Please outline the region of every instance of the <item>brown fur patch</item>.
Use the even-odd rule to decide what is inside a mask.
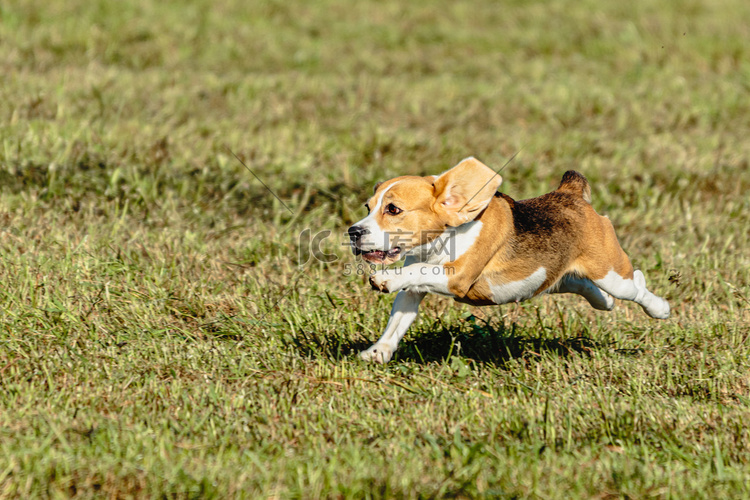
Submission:
[[[452,277],[449,281],[449,289],[465,302],[476,305],[492,304],[492,297],[487,282],[500,284],[523,280],[542,267],[547,271],[547,278],[535,293],[538,294],[557,283],[565,274],[572,273],[594,280],[602,278],[612,269],[625,278],[632,278],[633,269],[627,256],[620,247],[610,221],[596,213],[580,194],[563,191],[556,191],[533,199],[516,201],[504,194],[498,194],[479,218],[485,225],[471,250],[445,267],[454,268]]]

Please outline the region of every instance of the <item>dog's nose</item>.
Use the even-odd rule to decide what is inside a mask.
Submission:
[[[356,240],[360,238],[362,236],[368,233],[367,229],[363,228],[359,226],[353,226],[348,229],[348,233],[351,240]]]

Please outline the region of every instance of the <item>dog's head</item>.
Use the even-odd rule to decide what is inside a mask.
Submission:
[[[356,223],[348,230],[354,255],[361,254],[367,262],[382,264],[390,264],[397,261],[416,247],[428,244],[439,236],[448,227],[456,227],[474,220],[488,205],[502,182],[502,178],[491,169],[474,158],[467,158],[451,169],[438,176],[402,176],[375,185],[374,194],[365,205],[369,212],[368,216]]]

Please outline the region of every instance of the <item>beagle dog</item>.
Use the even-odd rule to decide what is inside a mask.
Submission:
[[[368,280],[374,289],[386,293],[398,292],[385,331],[375,344],[359,354],[362,359],[385,363],[390,360],[404,334],[417,316],[419,304],[427,293],[437,293],[471,305],[492,305],[523,301],[544,293],[574,293],[582,296],[597,310],[612,310],[615,298],[635,301],[651,318],[666,319],[671,314],[668,302],[647,289],[643,272],[634,269],[618,241],[610,219],[597,214],[591,205],[590,187],[585,177],[576,171],[566,171],[557,190],[539,197],[518,202],[497,191],[503,178],[475,158],[468,158],[439,176],[401,176],[376,185],[373,196],[366,202],[369,214],[347,230],[353,252],[369,263],[389,265],[405,257],[404,267],[374,271]]]

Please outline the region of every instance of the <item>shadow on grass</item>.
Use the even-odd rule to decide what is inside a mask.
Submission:
[[[535,337],[526,329],[520,330],[516,324],[494,326],[487,323],[480,323],[470,318],[462,324],[446,326],[438,322],[409,336],[401,342],[394,357],[394,361],[405,361],[417,363],[426,363],[445,360],[452,355],[500,366],[511,360],[520,358],[529,359],[541,358],[546,353],[551,353],[560,357],[566,357],[574,353],[587,355],[605,346],[585,335],[570,337]],[[322,356],[334,360],[338,360],[349,357],[370,346],[372,342],[361,340],[352,340],[334,336],[330,337],[319,336],[309,332],[304,332],[292,340],[292,344],[305,356]]]

